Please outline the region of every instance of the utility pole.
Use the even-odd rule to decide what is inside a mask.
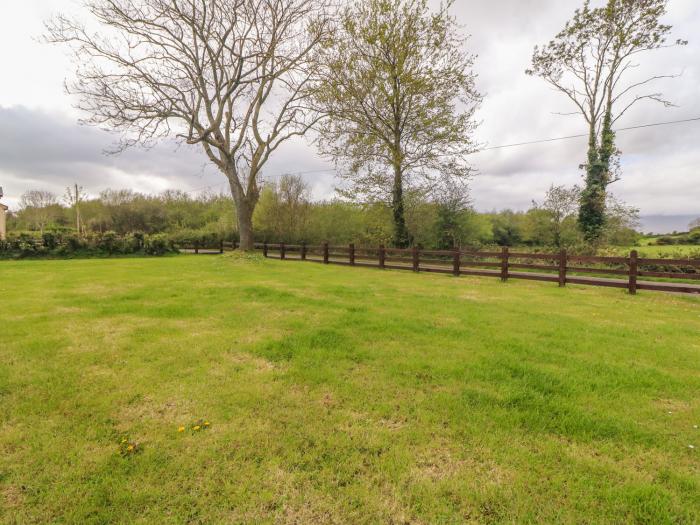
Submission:
[[[77,182],[74,186],[74,192],[76,216],[76,223],[77,231],[79,235],[81,234],[80,219],[80,209],[79,204],[80,196],[78,187]]]
[[[67,187],[65,201],[66,199],[67,203],[75,208],[76,216],[76,227],[78,235],[81,235],[81,227],[80,204],[84,196],[83,187],[79,186],[76,182],[71,189]]]

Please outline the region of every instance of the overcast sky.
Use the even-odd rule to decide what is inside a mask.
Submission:
[[[198,149],[167,143],[149,151],[133,150],[119,156],[106,156],[101,153],[115,138],[102,130],[77,125],[78,114],[72,107],[73,100],[63,92],[63,81],[72,71],[63,50],[38,43],[43,21],[57,11],[75,11],[77,4],[74,0],[24,0],[5,4],[0,22],[0,184],[5,190],[5,202],[14,207],[25,190],[39,187],[62,194],[66,186],[77,181],[92,195],[106,188],[129,188],[144,192],[157,192],[168,188],[224,191],[224,177],[209,166]],[[486,96],[479,113],[478,142],[493,146],[585,133],[582,117],[562,117],[555,113],[570,110],[567,100],[538,79],[524,75],[534,46],[551,40],[582,0],[457,0],[453,13],[471,36],[467,47],[477,55],[478,88]],[[623,179],[612,187],[616,195],[641,209],[642,215],[700,215],[700,121],[690,123],[620,132],[617,143],[623,152]],[[575,184],[582,180],[578,166],[585,157],[585,138],[566,141],[479,152],[471,160],[480,173],[471,184],[474,203],[478,210],[526,209],[533,199],[540,200],[550,184]],[[640,105],[625,116],[618,127],[700,117],[700,2],[696,0],[670,0],[667,22],[674,26],[673,38],[689,38],[689,46],[658,51],[642,58],[642,70],[666,74],[684,73],[680,78],[661,81],[658,86],[678,107],[667,109],[652,103]],[[279,150],[268,166],[267,175],[273,177],[286,172],[306,172],[316,198],[331,197],[336,183],[330,164],[317,156],[312,146],[299,140]]]

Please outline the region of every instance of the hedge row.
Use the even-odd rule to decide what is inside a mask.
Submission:
[[[77,255],[98,256],[141,254],[157,256],[178,252],[176,243],[166,235],[162,234],[146,235],[139,233],[120,236],[114,232],[109,231],[101,234],[95,234],[80,236],[71,233],[67,234],[47,232],[38,237],[26,234],[10,236],[6,240],[0,241],[0,258],[49,257],[51,256],[66,257]]]

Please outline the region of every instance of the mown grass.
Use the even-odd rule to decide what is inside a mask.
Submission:
[[[185,256],[161,259],[0,262],[0,521],[13,523],[697,523],[700,518],[700,303],[696,298],[581,287],[558,288],[550,284],[412,274],[221,256]],[[136,454],[120,455],[120,441],[126,436],[140,447]],[[200,420],[212,423],[205,432],[177,431]]]

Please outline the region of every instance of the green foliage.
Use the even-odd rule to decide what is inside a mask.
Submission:
[[[54,250],[58,245],[58,239],[56,234],[52,232],[44,232],[42,235],[42,240],[43,246],[50,250]]]
[[[689,243],[693,244],[700,245],[700,227],[695,229],[689,233],[688,238]]]
[[[165,234],[154,234],[145,237],[144,251],[147,255],[160,256],[176,251],[175,247],[171,239],[169,239]]]
[[[297,243],[303,241],[308,228],[311,205],[309,199],[310,189],[300,176],[285,175],[276,183],[268,184],[261,193],[260,199],[254,213],[254,222],[256,231],[261,240],[273,241],[283,239],[291,243]]]
[[[476,126],[473,116],[481,98],[475,87],[475,76],[472,71],[473,57],[465,52],[465,40],[449,10],[452,0],[440,5],[436,11],[431,11],[426,0],[356,0],[346,7],[333,39],[320,55],[327,76],[316,94],[316,103],[328,117],[321,124],[321,151],[345,166],[341,173],[349,184],[342,195],[365,201],[381,201],[391,205],[393,226],[393,244],[405,247],[410,241],[407,219],[406,193],[412,188],[428,193],[456,179],[467,179],[471,172],[466,156],[475,150],[472,134]]]
[[[101,234],[94,234],[78,236],[72,233],[61,233],[45,232],[41,237],[28,233],[8,236],[7,241],[0,243],[0,258],[57,257],[82,257],[122,255],[145,253],[151,255],[159,255],[175,251],[175,240],[165,234],[156,234],[144,237],[143,233],[137,232],[122,236],[112,231],[108,231]]]
[[[101,234],[97,239],[96,248],[105,252],[110,255],[116,253],[117,251],[121,251],[122,245],[121,240],[118,236],[116,232],[108,231]]]
[[[611,109],[606,112],[603,122],[601,145],[597,144],[595,133],[591,133],[589,144],[588,162],[585,167],[586,171],[585,186],[581,194],[580,207],[578,221],[585,240],[590,243],[595,243],[600,241],[603,235],[607,218],[606,211],[607,187],[612,181],[611,164],[615,149],[614,145],[615,135],[612,129],[612,118]]]
[[[496,244],[500,246],[514,246],[520,244],[523,239],[524,224],[525,218],[524,214],[514,212],[510,210],[505,211],[491,216],[493,239]]]
[[[658,238],[657,237],[655,244],[663,246],[673,245],[676,244],[676,240],[672,237],[668,236],[663,236]]]

